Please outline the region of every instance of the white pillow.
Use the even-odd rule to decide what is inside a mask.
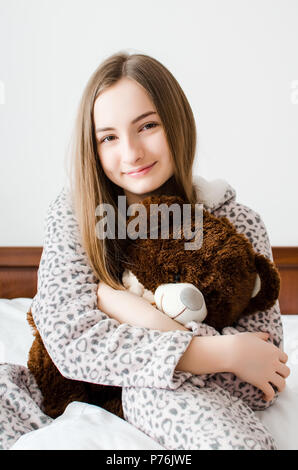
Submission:
[[[256,414],[271,433],[275,439],[277,446],[279,450],[298,450],[298,315],[281,315],[284,332],[284,349],[288,356],[288,360],[287,364],[291,371],[289,376],[286,380],[286,388],[279,396],[276,402],[269,409],[262,411],[257,411]]]
[[[0,362],[8,362],[25,366],[27,366],[27,362],[28,354],[34,338],[32,329],[26,319],[26,313],[30,308],[33,299],[26,298],[12,299],[0,299],[0,300]]]
[[[9,450],[97,450],[101,449],[112,450],[165,450],[160,445],[148,436],[126,421],[111,413],[97,406],[79,402],[72,402],[67,407],[62,415],[54,420],[51,424],[23,435],[18,440]]]
[[[264,425],[269,431],[275,440],[278,450],[298,450],[298,391],[288,385],[279,396],[275,403],[269,408],[263,411],[254,411]]]

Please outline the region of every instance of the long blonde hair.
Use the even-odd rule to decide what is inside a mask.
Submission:
[[[116,221],[118,213],[117,209],[118,195],[124,195],[123,189],[119,187],[107,178],[101,166],[97,151],[93,113],[94,104],[98,94],[117,82],[123,77],[129,77],[141,85],[147,91],[153,102],[163,124],[167,140],[173,161],[174,175],[161,187],[161,193],[181,195],[188,203],[196,203],[196,193],[193,185],[192,168],[195,156],[196,146],[196,128],[195,121],[191,107],[180,85],[168,69],[157,60],[147,55],[141,54],[131,54],[121,51],[105,59],[92,74],[84,90],[80,101],[73,131],[71,144],[69,176],[70,180],[70,192],[82,239],[82,243],[94,272],[99,279],[116,289],[122,289],[119,267],[121,260],[125,258],[124,241],[116,239],[99,239],[96,235],[95,209],[99,204],[108,203],[114,207]]]

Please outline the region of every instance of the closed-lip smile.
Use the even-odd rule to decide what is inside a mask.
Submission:
[[[130,171],[125,172],[125,174],[136,173],[141,171],[154,165],[156,162],[151,163],[153,164],[146,165]]]

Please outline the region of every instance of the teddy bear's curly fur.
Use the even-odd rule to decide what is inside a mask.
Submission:
[[[170,231],[168,239],[153,239],[149,237],[142,239],[128,240],[126,248],[128,263],[123,262],[122,271],[129,269],[146,289],[154,293],[158,286],[165,283],[177,282],[177,273],[180,281],[192,284],[200,290],[204,296],[208,312],[205,322],[219,331],[226,326],[230,326],[242,316],[270,308],[278,298],[280,286],[280,276],[274,264],[262,255],[255,253],[249,241],[243,234],[239,234],[227,218],[217,218],[204,209],[203,216],[203,242],[201,248],[196,250],[184,250],[185,238],[173,238],[173,231]],[[124,419],[121,401],[121,387],[107,386],[72,380],[63,377],[52,361],[45,348],[30,311],[27,315],[28,321],[34,331],[34,340],[29,353],[28,367],[33,374],[44,397],[43,408],[45,413],[54,418],[62,414],[69,403],[73,401],[82,401],[98,405]],[[142,204],[146,209],[147,218],[149,223],[150,205],[164,203],[169,206],[174,203],[183,204],[183,200],[174,196],[152,196],[143,200]],[[251,298],[257,272],[261,280],[261,288],[255,297]],[[195,208],[192,204],[192,230],[195,228]],[[130,216],[126,223],[130,223],[135,216]]]

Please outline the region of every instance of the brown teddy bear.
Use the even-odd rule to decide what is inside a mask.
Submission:
[[[183,199],[173,196],[153,196],[144,199],[140,206],[145,206],[148,231],[143,231],[146,238],[128,242],[127,257],[129,261],[125,267],[122,279],[123,285],[129,290],[146,298],[171,317],[185,325],[191,320],[202,321],[220,331],[226,326],[230,326],[243,316],[270,308],[278,298],[280,286],[280,277],[276,267],[268,258],[255,252],[246,236],[237,232],[233,224],[225,217],[218,218],[203,209],[202,244],[199,249],[185,249],[185,237],[175,238],[181,229],[173,230],[174,225],[172,220],[169,238],[150,239],[150,225],[152,227],[152,217],[150,220],[150,205],[158,205],[165,204],[169,207],[177,203],[182,209]],[[192,204],[191,229],[195,233],[195,206]],[[180,309],[186,307],[182,299],[189,304],[187,310],[181,313]],[[128,226],[136,218],[134,214],[127,221]],[[161,221],[159,218],[157,225],[159,235],[161,232]]]
[[[162,239],[160,218],[155,225],[158,234],[157,238],[151,238],[152,220],[150,213],[151,204],[170,206],[176,204],[182,209],[184,202],[181,198],[173,196],[153,196],[145,199],[138,206],[138,217],[131,215],[127,221],[127,234],[132,224],[138,220],[138,229],[146,220],[148,228],[143,229],[143,238],[128,239],[126,256],[127,262],[123,261],[121,268],[123,285],[130,291],[142,296],[166,314],[187,326],[190,321],[205,322],[219,331],[226,326],[231,326],[242,316],[270,308],[278,298],[280,286],[280,276],[274,264],[262,255],[255,253],[249,241],[243,234],[239,234],[227,218],[218,218],[204,209],[201,213],[203,217],[201,236],[201,247],[197,249],[185,249],[186,240],[171,214],[168,237]],[[62,376],[47,353],[33,319],[31,311],[27,313],[28,322],[33,328],[35,338],[29,353],[28,368],[33,374],[44,397],[43,408],[45,413],[54,418],[62,414],[69,403],[73,401],[82,401],[98,405],[124,419],[121,401],[121,387],[106,386],[68,379]],[[191,204],[190,228],[194,232],[196,228],[196,206]]]

